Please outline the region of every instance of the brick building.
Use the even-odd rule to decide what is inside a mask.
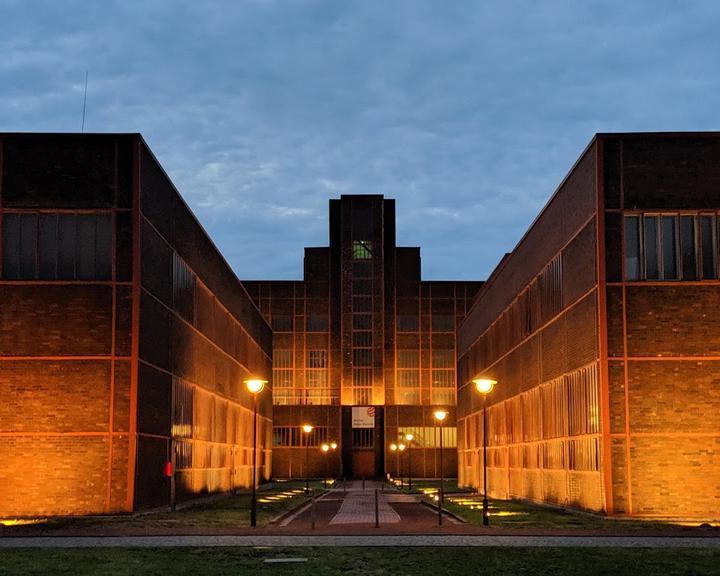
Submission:
[[[171,485],[163,476],[164,461],[175,460],[174,486],[177,500],[251,484],[253,400],[241,383],[249,374],[270,377],[272,331],[181,198],[139,135],[39,135],[1,134],[0,141],[0,381],[0,516],[125,512],[168,504]],[[265,477],[270,474],[271,390],[265,391],[260,398],[260,452],[258,462]]]
[[[433,408],[446,407],[450,413],[443,429],[443,468],[447,477],[456,475],[455,405],[456,401],[455,332],[481,283],[420,281],[420,249],[395,246],[395,202],[380,195],[356,195],[330,201],[329,247],[305,248],[304,280],[244,282],[247,289],[273,328],[273,376],[274,422],[273,475],[283,477],[340,474],[349,477],[377,477],[389,472],[397,475],[401,466],[407,475],[408,455],[389,452],[388,445],[406,433],[413,433],[412,474],[417,477],[439,476],[439,433],[432,416]],[[323,441],[336,441],[339,446],[336,452],[324,456],[317,446]],[[316,429],[308,436],[301,431],[302,424],[312,424]]]
[[[673,517],[718,518],[720,498],[720,344],[718,234],[720,210],[720,134],[605,134],[596,136],[512,253],[505,257],[484,286],[458,333],[459,368],[458,419],[459,476],[461,484],[482,488],[482,401],[470,382],[475,376],[490,376],[499,382],[488,398],[488,492],[493,497],[530,499],[615,514]]]

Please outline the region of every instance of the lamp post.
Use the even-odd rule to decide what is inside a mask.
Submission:
[[[257,508],[256,488],[257,468],[257,423],[258,401],[258,395],[264,388],[268,381],[257,378],[249,378],[244,381],[246,388],[253,396],[254,405],[253,418],[253,452],[252,483],[251,510],[250,524],[252,528],[256,526]]]
[[[396,476],[399,476],[399,465],[398,454],[397,449],[398,451],[398,445],[395,443],[391,443],[389,447],[391,451],[395,454],[395,472]]]
[[[305,434],[305,479],[305,493],[308,494],[309,492],[309,475],[308,471],[309,455],[309,435],[313,430],[313,426],[309,424],[303,424],[302,429]]]
[[[489,505],[487,495],[487,395],[491,392],[497,381],[489,378],[477,378],[473,380],[477,391],[483,396],[483,526],[489,526]]]
[[[330,445],[327,443],[323,443],[321,446],[321,450],[324,456],[327,458],[328,453],[330,450]],[[325,472],[323,479],[323,486],[326,490],[327,486],[326,480],[327,474],[327,459],[326,461]]]
[[[405,433],[405,439],[407,443],[408,455],[408,490],[412,492],[412,470],[411,451],[411,447],[414,436],[412,433]]]
[[[443,430],[442,425],[449,412],[444,410],[440,409],[434,411],[434,419],[439,423],[440,429],[440,439],[439,443],[440,455],[439,461],[440,467],[440,484],[438,502],[438,521],[439,525],[442,525],[442,506],[444,499],[444,481],[443,458]]]
[[[401,485],[400,487],[402,492],[404,486],[404,479],[402,459],[402,454],[406,448],[406,446],[403,442],[398,444],[399,469],[400,475]]]

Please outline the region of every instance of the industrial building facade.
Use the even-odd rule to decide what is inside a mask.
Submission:
[[[0,139],[0,467],[0,516],[114,513],[167,505],[173,491],[179,501],[195,495],[251,486],[253,399],[241,384],[250,374],[270,379],[272,331],[185,204],[139,135],[53,135],[1,134]],[[260,446],[258,461],[263,478],[270,477],[272,396],[269,388],[259,397]],[[164,477],[167,462],[173,463],[172,476]]]
[[[458,472],[461,485],[483,487],[483,402],[470,380],[483,375],[498,381],[488,398],[488,492],[492,497],[529,499],[614,514],[654,517],[718,518],[720,497],[720,293],[718,249],[720,219],[720,134],[607,134],[594,139],[513,252],[502,261],[486,283],[458,333]]]
[[[381,477],[385,472],[407,474],[412,459],[412,474],[417,477],[439,477],[441,458],[445,476],[456,476],[456,360],[455,331],[482,283],[421,281],[419,248],[396,247],[395,201],[379,195],[353,195],[330,201],[330,247],[306,248],[303,281],[249,281],[243,283],[273,328],[273,423],[274,429],[273,476],[284,477],[339,475],[350,477]],[[412,456],[390,451],[389,446],[409,433],[413,433]],[[440,428],[433,417],[434,409],[445,408],[450,415]],[[323,454],[318,446],[324,441],[338,443],[338,451]],[[304,423],[315,427],[309,435],[301,431]],[[438,451],[442,432],[443,454]]]

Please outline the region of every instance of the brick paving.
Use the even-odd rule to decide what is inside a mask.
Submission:
[[[400,515],[389,505],[385,494],[381,492],[382,484],[378,482],[366,482],[364,491],[358,482],[354,482],[351,486],[347,488],[347,493],[337,513],[330,519],[329,524],[341,525],[346,524],[354,524],[375,523],[375,499],[377,490],[378,508],[378,519],[381,524],[395,524],[401,521]]]

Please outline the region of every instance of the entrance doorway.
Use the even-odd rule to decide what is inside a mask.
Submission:
[[[360,406],[358,407],[342,407],[342,443],[343,473],[345,477],[359,479],[364,478],[369,479],[383,477],[383,434],[384,412],[382,407],[372,406]]]

